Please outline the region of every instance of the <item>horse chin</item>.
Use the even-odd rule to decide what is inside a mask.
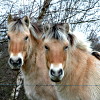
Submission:
[[[51,81],[56,82],[60,82],[61,80],[59,78],[55,79],[51,78]]]
[[[10,66],[13,71],[19,71],[21,67],[22,66],[13,67],[15,66]]]
[[[11,69],[14,71],[19,71],[21,69]]]

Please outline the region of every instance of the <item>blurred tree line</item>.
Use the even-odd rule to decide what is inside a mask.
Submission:
[[[34,23],[35,22],[41,21],[43,23],[52,23],[67,22],[70,24],[72,31],[76,30],[80,31],[86,35],[88,40],[92,42],[92,48],[95,50],[99,50],[100,52],[100,35],[98,37],[98,34],[100,34],[100,4],[100,0],[15,0],[0,0],[0,41],[1,39],[0,43],[2,43],[2,41],[7,41],[3,39],[7,38],[6,37],[7,27],[7,22],[6,22],[8,14],[10,13],[14,16],[17,16],[22,17],[26,15],[28,15]]]

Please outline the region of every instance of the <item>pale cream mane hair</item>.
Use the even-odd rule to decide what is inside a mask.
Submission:
[[[26,26],[25,19],[26,18],[22,19],[17,17],[13,18],[11,18],[11,21],[8,21],[8,31],[13,32],[17,32],[15,33],[21,32],[21,33],[25,31],[28,31],[28,28],[30,24]]]
[[[74,37],[74,46],[77,48],[81,49],[83,51],[90,52],[91,53],[92,52],[91,43],[87,40],[82,40],[84,39],[80,37],[76,37],[78,36],[73,34],[74,33],[71,33]],[[80,39],[79,40],[79,38],[80,38]]]

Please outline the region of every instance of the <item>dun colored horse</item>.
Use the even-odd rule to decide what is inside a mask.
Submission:
[[[41,41],[38,37],[39,33],[40,33],[40,29],[37,28],[40,28],[34,25],[33,28],[28,17],[26,16],[22,18],[12,18],[11,14],[10,16],[9,14],[8,21],[8,49],[10,57],[9,58],[8,62],[11,68],[15,70],[21,69],[22,75],[23,73],[24,81],[24,86],[26,94],[30,100],[58,100],[56,94],[55,90],[53,86],[47,86],[45,85],[52,84],[51,80],[49,78],[48,72],[45,63],[45,58],[43,48]],[[37,35],[36,33],[37,31]]]
[[[44,26],[44,34],[43,36],[44,44],[46,59],[46,65],[49,70],[49,75],[51,80],[56,83],[57,92],[59,99],[60,100],[100,100],[100,61],[92,55],[91,54],[89,50],[91,50],[83,42],[77,39],[77,37],[69,32],[69,25],[66,23],[59,23],[61,24],[50,25],[48,24]]]

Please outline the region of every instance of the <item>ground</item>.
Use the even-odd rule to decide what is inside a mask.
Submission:
[[[7,43],[4,43],[0,44],[0,100],[14,100],[16,99],[11,99],[11,93],[14,86],[12,85],[8,85],[11,84],[16,84],[16,74],[17,72],[11,70],[9,66],[7,60],[8,62],[8,58],[9,56],[7,50]],[[22,87],[19,94],[18,98],[15,100],[28,100],[25,94],[24,89],[23,87]]]

